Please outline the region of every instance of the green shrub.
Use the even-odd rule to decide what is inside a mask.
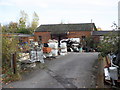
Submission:
[[[99,51],[101,51],[101,55],[104,56],[105,56],[109,53],[114,53],[119,49],[118,45],[120,42],[119,43],[119,38],[118,33],[113,32],[109,32],[111,33],[104,35],[104,38],[100,43],[98,47]]]

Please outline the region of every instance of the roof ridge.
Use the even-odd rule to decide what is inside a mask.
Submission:
[[[88,24],[95,24],[93,23],[69,23],[65,24],[42,24],[39,26],[45,25],[43,26],[52,25],[75,25]]]
[[[89,31],[90,30],[91,31],[96,30],[96,27],[94,23],[70,23],[68,24],[44,24],[39,26],[35,31],[49,31],[53,32],[54,31],[59,31],[57,30],[62,31],[73,31],[71,30],[76,31],[87,31],[85,30]]]

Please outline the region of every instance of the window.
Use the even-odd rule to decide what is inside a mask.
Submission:
[[[85,39],[86,37],[87,36],[82,36],[82,39]]]
[[[41,44],[42,40],[42,36],[39,36],[39,40],[38,40]]]

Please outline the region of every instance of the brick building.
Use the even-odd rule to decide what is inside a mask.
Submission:
[[[110,33],[118,35],[119,38],[119,34],[120,32],[118,31],[111,30],[107,31],[103,30],[105,31],[95,31],[92,33],[92,37],[94,37],[94,41],[98,43],[99,43],[99,41],[103,40],[105,35],[109,35]]]
[[[1,34],[0,35],[2,36],[9,37],[9,38],[13,37],[13,36],[21,42],[23,42],[21,43],[27,42],[29,45],[31,41],[36,41],[34,40],[35,36],[34,35],[26,34],[14,33],[3,33]]]
[[[95,24],[93,23],[81,23],[79,24],[53,24],[45,25],[41,25],[36,29],[34,33],[35,37],[36,42],[37,41],[40,41],[42,43],[47,43],[49,39],[55,39],[59,41],[59,40],[69,38],[81,38],[79,39],[83,38],[88,37],[92,35],[93,31],[96,31],[97,30]]]
[[[19,38],[20,42],[26,42],[30,44],[33,40],[34,42],[34,35],[24,34],[21,34],[17,35]]]

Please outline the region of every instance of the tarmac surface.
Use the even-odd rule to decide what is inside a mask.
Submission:
[[[44,70],[39,69],[31,72],[25,76],[22,80],[10,83],[9,84],[4,86],[4,88],[10,88],[8,87],[17,88],[96,88],[97,86],[97,64],[98,54],[97,52],[89,53],[77,53],[73,52],[68,54],[64,56],[59,56],[55,59],[51,60],[46,60],[45,63],[47,64],[47,68],[43,69]]]

